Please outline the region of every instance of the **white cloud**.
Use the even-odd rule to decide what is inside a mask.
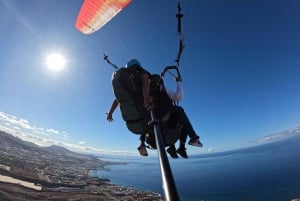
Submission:
[[[69,133],[65,131],[61,131],[51,128],[45,128],[37,127],[31,124],[28,120],[16,117],[17,116],[11,115],[0,111],[0,130],[13,135],[22,139],[23,140],[31,142],[36,144],[40,146],[49,146],[54,145],[61,146],[73,151],[82,152],[96,153],[107,154],[137,154],[132,152],[124,151],[108,150],[104,150],[99,148],[91,147],[87,146],[85,141],[81,141],[77,144],[68,143],[64,141],[69,137]]]
[[[32,128],[27,120],[23,119],[20,118],[20,119],[15,116],[7,114],[3,112],[0,112],[0,121],[5,124],[7,125],[11,125],[16,127],[27,129],[29,130],[33,130],[33,128]]]
[[[48,129],[45,131],[51,134],[61,135],[60,134],[60,132],[56,130],[52,129]]]
[[[283,139],[287,137],[291,137],[289,136],[300,134],[300,125],[298,125],[296,126],[283,131],[266,136],[265,135],[262,139],[258,140],[258,143],[267,143],[269,142],[278,140]]]
[[[59,131],[55,129],[51,128],[43,128],[35,126],[34,126],[27,120],[23,118],[19,118],[13,115],[8,114],[3,112],[0,112],[0,130],[2,130],[15,136],[19,137],[24,140],[30,141],[36,144],[43,146],[47,146],[58,143],[58,141],[54,139],[57,139],[66,138],[70,135],[65,131]]]
[[[46,128],[48,129],[38,127],[31,125],[29,121],[25,119],[16,117],[17,116],[12,115],[2,112],[0,112],[0,125],[5,126],[8,128],[13,129],[19,130],[33,135],[43,135],[47,136],[56,135],[62,137],[68,137],[68,133],[64,131],[59,131],[55,129],[51,128]]]

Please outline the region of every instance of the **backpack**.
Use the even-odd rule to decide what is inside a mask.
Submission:
[[[132,133],[139,134],[149,134],[145,141],[153,148],[156,148],[153,127],[148,124],[151,119],[150,113],[144,108],[143,101],[142,82],[141,84],[140,75],[141,71],[148,72],[138,66],[133,66],[125,68],[121,68],[114,72],[112,79],[112,84],[115,97],[119,104],[123,120],[126,122],[127,127]],[[169,121],[174,118],[170,112],[173,105],[172,101],[169,97],[164,89],[162,80],[156,79],[156,80],[150,75],[151,82],[150,87],[150,95],[154,98],[156,106],[154,109],[155,112],[160,121],[160,128],[163,135],[164,141],[167,146],[172,144],[176,142],[178,138],[181,131],[181,128],[177,121]]]
[[[119,103],[120,108],[123,120],[125,121],[129,130],[136,134],[143,134],[148,131],[142,127],[147,126],[147,124],[150,119],[150,115],[148,111],[144,108],[143,101],[142,84],[140,79],[140,75],[141,71],[148,72],[139,66],[135,65],[127,68],[124,67],[119,69],[113,74],[112,81],[112,85],[114,94],[116,99]],[[143,125],[140,124],[144,121]]]

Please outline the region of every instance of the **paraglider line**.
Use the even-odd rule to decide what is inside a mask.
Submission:
[[[105,55],[103,52],[103,57],[104,55],[103,59],[107,61],[107,63],[111,65],[113,68],[118,69],[120,68],[115,64],[114,64],[111,62],[110,61],[108,58],[108,55]]]

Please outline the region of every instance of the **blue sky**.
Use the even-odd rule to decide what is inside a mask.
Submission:
[[[136,154],[136,148],[139,144],[138,137],[127,130],[119,111],[115,112],[113,123],[107,123],[105,114],[108,110],[113,99],[112,88],[110,82],[113,69],[102,59],[103,52],[109,55],[112,62],[121,66],[134,57],[139,59],[143,66],[153,73],[160,73],[165,65],[173,65],[177,54],[178,42],[176,12],[177,1],[139,1],[135,0],[100,30],[90,35],[84,35],[77,31],[74,25],[83,0],[53,0],[49,1],[29,0],[0,0],[0,36],[1,40],[0,53],[0,128],[11,132],[25,139],[37,142],[45,145],[51,143],[79,148],[85,147],[100,151],[130,152]],[[190,154],[205,153],[212,150],[220,151],[255,145],[265,137],[300,124],[300,95],[299,90],[300,56],[300,2],[296,0],[249,0],[244,1],[234,0],[223,1],[219,0],[182,0],[182,29],[186,46],[183,53],[180,67],[183,80],[185,95],[181,103],[204,144],[204,148],[187,147]],[[50,71],[45,65],[45,57],[54,51],[65,56],[67,64],[64,70],[58,72]]]

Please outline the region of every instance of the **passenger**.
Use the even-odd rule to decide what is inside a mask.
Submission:
[[[171,145],[167,150],[168,153],[174,158],[178,158],[177,153],[183,157],[184,158],[188,158],[186,151],[185,145],[187,138],[188,135],[190,139],[189,144],[193,146],[202,147],[204,145],[200,142],[199,137],[194,130],[192,125],[190,121],[183,108],[177,105],[173,104],[171,110],[171,114],[175,115],[177,121],[181,123],[183,127],[180,136],[180,145],[178,149],[176,151],[175,145]],[[180,77],[176,77],[177,88],[175,92],[170,89],[169,89],[162,83],[161,85],[164,89],[171,100],[177,102],[182,100],[183,96],[183,88],[182,81]],[[153,77],[157,77],[154,79],[160,79],[160,75],[155,74],[151,76]]]
[[[130,85],[128,91],[132,92],[133,96],[140,96],[131,98],[132,99],[130,106],[137,107],[135,108],[128,108],[126,104],[120,106],[123,119],[124,119],[129,130],[136,134],[140,134],[140,144],[138,148],[137,148],[141,156],[149,156],[146,149],[145,138],[148,128],[142,129],[144,128],[135,128],[135,125],[141,124],[145,127],[147,127],[148,122],[147,118],[147,114],[149,115],[148,111],[153,105],[153,99],[150,95],[150,78],[151,74],[143,68],[141,66],[140,62],[136,59],[132,59],[125,66],[128,70],[130,67],[130,73],[128,74],[130,79],[130,83],[124,83]],[[117,97],[113,102],[107,115],[107,119],[109,122],[113,121],[113,113],[119,104]],[[138,110],[133,114],[137,115],[139,112],[141,116],[137,116],[136,119],[129,119],[128,116],[132,114],[134,109]],[[139,99],[144,99],[141,100],[143,105],[134,105],[139,104]],[[114,90],[115,97],[118,91]],[[133,104],[132,102],[132,101],[136,102]]]
[[[146,133],[153,133],[153,128],[148,125],[149,118],[149,114],[148,110],[154,106],[154,99],[150,94],[150,78],[153,80],[157,79],[161,80],[159,75],[151,75],[149,72],[142,68],[140,62],[134,58],[126,64],[126,69],[128,69],[125,74],[125,79],[117,75],[118,71],[122,73],[123,68],[114,73],[113,82],[114,93],[116,98],[113,102],[107,116],[108,121],[113,121],[113,113],[118,106],[120,105],[122,116],[129,130],[136,134],[140,134],[140,145],[138,148],[139,153],[143,156],[149,156],[146,149],[145,138]],[[195,132],[187,116],[184,111],[180,106],[176,106],[172,104],[172,101],[180,101],[183,96],[183,90],[181,78],[177,76],[176,80],[177,84],[177,91],[175,92],[167,88],[163,84],[158,87],[164,86],[158,90],[164,89],[170,101],[164,105],[160,103],[156,109],[159,118],[164,113],[170,111],[183,126],[183,129],[180,138],[180,146],[176,151],[175,145],[171,145],[166,151],[174,158],[178,158],[177,153],[181,155],[182,157],[187,158],[185,143],[188,135],[190,138],[189,144],[194,146],[203,147],[202,143],[199,141],[199,137]],[[121,83],[114,84],[114,78],[116,78],[118,82],[123,82]],[[119,105],[118,97],[123,104]]]

